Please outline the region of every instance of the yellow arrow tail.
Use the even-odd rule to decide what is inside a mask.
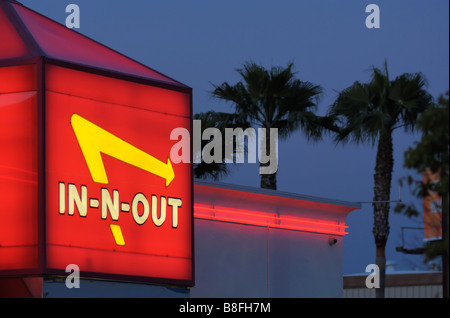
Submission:
[[[169,157],[166,164],[134,146],[78,115],[73,113],[71,120],[71,124],[94,182],[108,184],[108,180],[102,158],[101,153],[108,155],[121,161],[163,178],[166,180],[166,188],[171,183],[175,176]]]

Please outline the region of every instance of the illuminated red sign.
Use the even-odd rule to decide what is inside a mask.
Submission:
[[[190,94],[101,76],[49,65],[46,71],[46,131],[45,135],[46,157],[46,266],[50,269],[61,269],[72,263],[77,264],[82,272],[158,278],[188,282],[192,281],[192,228],[191,169],[189,164],[172,164],[169,157],[171,147],[170,131],[179,126],[190,130]]]
[[[0,227],[0,270],[25,270],[29,272],[63,273],[68,264],[79,265],[82,276],[155,281],[193,285],[192,177],[190,164],[184,163],[173,164],[169,157],[172,144],[170,133],[174,128],[181,127],[191,130],[191,93],[182,90],[178,91],[47,64],[45,74],[42,114],[39,115],[36,66],[32,65],[0,68],[0,78],[8,78],[8,85],[3,85],[0,97],[0,130],[2,153],[0,165],[0,189],[3,201],[2,220]],[[39,152],[45,159],[43,174],[38,173]],[[39,117],[45,122],[44,134],[38,134]],[[39,211],[39,194],[44,194],[44,211]],[[44,137],[41,144],[38,135]]]
[[[3,36],[0,47],[0,190],[2,203],[0,229],[0,275],[21,274],[65,274],[68,264],[77,264],[82,276],[164,282],[193,285],[192,173],[190,165],[185,163],[172,163],[169,158],[171,146],[170,133],[173,129],[181,127],[190,131],[192,114],[191,89],[149,68],[51,20],[17,3],[1,1],[0,6],[0,27]]]
[[[0,194],[1,202],[0,213],[1,217],[0,224],[0,271],[7,270],[14,273],[23,269],[33,270],[39,268],[38,233],[38,181],[37,146],[37,74],[35,65],[0,67]]]
[[[191,131],[192,117],[192,92],[190,88],[14,2],[0,1],[0,27],[6,38],[0,42],[0,192],[1,196],[0,225],[0,275],[56,274],[67,275],[65,268],[71,264],[77,264],[82,277],[89,277],[190,285],[194,283],[193,254],[192,176],[190,163],[171,163],[169,156],[174,142],[169,138],[173,128],[181,128]]]

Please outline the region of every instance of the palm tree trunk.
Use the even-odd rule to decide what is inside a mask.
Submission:
[[[277,189],[277,185],[276,172],[272,174],[261,174],[260,187],[263,188],[276,190]],[[269,156],[271,152],[270,131],[270,127],[266,128],[265,141],[265,148],[266,156]],[[269,166],[271,162],[263,163],[260,162],[260,167],[265,166]]]
[[[373,200],[374,216],[373,232],[376,248],[376,264],[379,268],[380,280],[380,288],[376,289],[376,298],[384,298],[385,290],[385,267],[386,261],[385,252],[385,248],[389,233],[389,217],[390,203],[389,205],[393,165],[393,143],[391,133],[382,133],[379,140],[378,145],[374,178],[374,196]]]
[[[442,230],[441,234],[443,247],[442,260],[442,277],[443,285],[442,283],[443,291],[443,298],[449,298],[449,195],[448,193],[441,196],[441,206]],[[445,171],[448,171],[448,162],[442,164],[441,171],[441,180],[445,180],[446,176],[448,181],[448,176],[449,175],[445,176]]]
[[[261,174],[261,176],[260,187],[263,188],[276,190],[277,188],[276,173],[272,174]],[[260,166],[268,166],[268,164],[266,164],[260,163]]]

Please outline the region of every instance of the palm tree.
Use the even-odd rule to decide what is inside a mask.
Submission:
[[[242,80],[232,86],[226,82],[214,87],[213,96],[233,104],[234,113],[228,114],[231,121],[223,120],[226,113],[218,113],[218,121],[223,126],[241,126],[242,128],[255,126],[266,129],[265,147],[267,156],[271,153],[270,136],[269,132],[271,128],[277,128],[279,138],[286,138],[297,129],[302,129],[308,139],[317,140],[321,134],[321,129],[318,123],[321,119],[312,112],[316,109],[317,98],[321,92],[321,87],[308,82],[297,79],[293,71],[293,64],[289,63],[286,68],[280,67],[273,67],[269,70],[252,62],[246,62],[242,68],[237,70]],[[277,189],[276,173],[271,174],[261,174],[261,188]],[[260,166],[269,165],[261,162]]]
[[[418,116],[432,105],[432,97],[423,89],[426,85],[424,77],[421,73],[406,73],[390,81],[386,63],[383,71],[373,67],[371,80],[367,83],[361,83],[357,81],[347,88],[340,92],[336,100],[329,110],[328,116],[334,119],[335,141],[340,142],[352,141],[358,143],[369,141],[377,145],[374,181],[373,211],[374,215],[373,232],[376,248],[376,262],[380,270],[380,287],[377,291],[377,297],[384,297],[385,259],[385,248],[389,233],[389,226],[390,194],[394,160],[393,155],[393,131],[398,128],[403,127],[407,133],[414,130]]]
[[[239,120],[241,119],[235,114],[220,112],[208,111],[206,112],[202,112],[194,115],[194,120],[201,120],[201,129],[203,131],[209,128],[215,128],[219,130],[222,136],[224,137],[226,128],[240,128],[244,129],[248,128],[248,124]],[[225,149],[225,144],[222,142],[221,157],[221,162],[208,162],[203,161],[194,164],[193,170],[195,178],[201,178],[205,179],[210,178],[216,181],[222,177],[228,175],[230,171],[229,166],[224,162],[226,154]],[[211,140],[201,139],[201,144],[200,149],[204,149],[207,144],[211,142]],[[233,149],[234,152],[237,149]]]

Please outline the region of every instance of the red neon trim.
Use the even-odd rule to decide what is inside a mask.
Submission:
[[[229,208],[216,207],[212,208],[211,207],[198,204],[194,204],[194,216],[195,218],[251,225],[275,228],[326,234],[343,235],[348,234],[344,229],[348,227],[343,223],[330,221],[279,215],[272,213],[259,212]]]
[[[273,220],[272,223],[280,223],[281,220],[294,222],[309,223],[315,225],[319,225],[331,227],[339,227],[346,228],[349,226],[341,225],[333,221],[320,220],[316,219],[303,218],[291,216],[282,215],[278,215],[274,213],[270,213],[254,211],[237,209],[233,208],[212,208],[208,206],[197,204],[195,204],[196,209],[203,209],[211,211],[214,216],[215,212],[232,213],[251,216],[257,218],[263,218],[269,220]]]

